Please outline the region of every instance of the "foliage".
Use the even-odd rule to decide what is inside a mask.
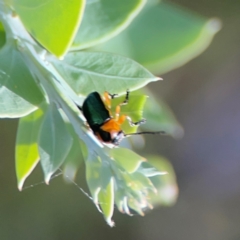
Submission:
[[[142,215],[145,209],[158,204],[170,205],[175,201],[177,194],[177,187],[174,173],[169,161],[149,156],[149,161],[127,148],[108,148],[98,141],[86,125],[85,120],[76,105],[81,105],[86,95],[93,91],[124,94],[127,89],[136,90],[159,79],[143,66],[127,57],[112,52],[117,52],[133,58],[150,68],[163,72],[183,64],[201,52],[209,43],[217,29],[209,28],[209,22],[195,15],[175,9],[170,5],[154,1],[136,0],[98,0],[77,1],[59,0],[55,1],[39,0],[0,0],[0,118],[20,118],[19,122],[16,145],[16,171],[19,190],[40,160],[46,184],[50,181],[52,175],[62,166],[64,175],[73,180],[81,163],[85,161],[87,182],[94,202],[99,210],[102,211],[108,224],[113,226],[112,217],[115,203],[121,212],[131,215],[132,210]],[[130,95],[129,104],[122,107],[122,113],[129,115],[134,121],[141,120],[144,108],[144,115],[150,124],[145,127],[149,130],[164,130],[175,138],[183,134],[183,130],[167,106],[155,100],[152,93],[145,106],[146,98],[145,93],[141,91]],[[126,133],[135,132],[137,128],[130,128],[128,124],[124,124],[123,129]],[[113,100],[113,108],[122,101],[121,97]],[[171,195],[166,189],[173,190]],[[97,45],[111,39],[103,45]],[[123,31],[132,22],[131,26]],[[159,49],[159,45],[165,46]],[[109,51],[104,52],[98,49]]]

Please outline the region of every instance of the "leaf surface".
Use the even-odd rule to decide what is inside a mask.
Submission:
[[[6,42],[6,36],[4,28],[1,22],[0,23],[0,49],[3,47]]]
[[[42,94],[39,88],[36,84],[33,77],[30,72],[30,71],[23,61],[22,57],[20,53],[16,47],[16,42],[9,40],[9,42],[1,49],[0,54],[0,117],[2,118],[6,117],[13,118],[21,117],[26,115],[37,109],[37,108],[44,99]]]
[[[105,43],[96,47],[97,50],[117,53],[131,58],[142,64],[156,74],[162,74],[183,65],[204,51],[208,47],[216,33],[220,30],[221,24],[219,20],[215,19],[207,19],[184,9],[182,9],[177,5],[161,2],[160,3],[148,4],[136,18],[130,26],[119,35]]]
[[[13,6],[15,10],[19,16],[25,27],[34,38],[44,47],[50,52],[58,57],[62,57],[66,52],[70,46],[73,40],[80,23],[85,5],[85,0],[19,0],[13,0]]]
[[[72,45],[71,49],[77,50],[90,47],[105,41],[116,35],[129,25],[142,8],[146,1],[147,0],[97,0],[99,1],[91,0],[87,0],[86,6],[82,23],[79,29]]]
[[[43,170],[45,178],[45,182],[48,184],[52,175],[62,164],[66,158],[71,148],[72,144],[72,138],[70,134],[67,129],[66,125],[61,116],[55,104],[50,104],[46,113],[45,114],[43,122],[41,127],[39,139],[39,151],[41,163]]]
[[[126,148],[115,148],[111,149],[109,154],[111,158],[112,158],[125,170],[129,173],[131,173],[135,172],[143,161],[145,161],[145,159],[131,150]]]
[[[37,145],[39,131],[42,121],[42,117],[43,113],[40,108],[32,113],[20,119],[18,127],[16,144],[15,161],[16,172],[18,183],[18,188],[21,190],[25,180],[29,176],[36,166],[39,161],[38,144]]]
[[[99,203],[103,212],[105,218],[107,223],[111,226],[114,226],[114,223],[111,218],[112,218],[113,213],[114,209],[114,182],[112,177],[106,189],[101,189],[98,195]]]
[[[133,60],[115,54],[100,52],[77,52],[73,53],[69,53],[62,62],[53,57],[48,60],[51,61],[55,68],[61,76],[71,87],[77,94],[85,96],[94,91],[98,91],[101,95],[105,91],[112,93],[125,93],[127,89],[133,90],[144,86],[149,82],[158,80],[158,78],[153,75],[147,70]]]

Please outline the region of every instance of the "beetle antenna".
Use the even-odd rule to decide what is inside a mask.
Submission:
[[[127,134],[123,135],[126,137],[133,135],[137,135],[148,134],[159,134],[164,135],[167,133],[164,131],[157,131],[153,132],[139,132]]]

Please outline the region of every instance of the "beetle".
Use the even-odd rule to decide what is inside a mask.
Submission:
[[[142,119],[134,123],[129,116],[124,115],[120,115],[120,109],[122,105],[126,105],[129,100],[129,89],[126,92],[125,100],[115,108],[115,116],[113,116],[110,110],[111,108],[111,100],[115,98],[119,94],[111,94],[107,92],[104,92],[103,99],[98,92],[93,92],[88,95],[84,101],[82,106],[77,106],[81,111],[86,119],[89,126],[97,138],[102,142],[106,144],[112,144],[116,146],[120,143],[122,139],[131,135],[148,134],[153,134],[164,133],[163,131],[155,132],[139,132],[135,133],[125,134],[121,128],[121,126],[127,119],[131,127],[132,126],[137,126],[146,122],[146,120]]]

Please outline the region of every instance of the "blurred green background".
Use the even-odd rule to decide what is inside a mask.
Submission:
[[[185,130],[185,136],[179,140],[175,140],[169,137],[149,136],[146,141],[145,153],[163,155],[171,160],[176,172],[179,186],[180,194],[176,205],[170,208],[157,208],[147,214],[144,218],[139,216],[128,217],[115,211],[114,220],[116,224],[116,228],[110,228],[105,222],[91,201],[74,186],[65,184],[61,177],[54,179],[49,186],[43,184],[18,192],[14,164],[14,148],[17,126],[17,120],[0,120],[0,127],[1,140],[0,148],[1,156],[0,179],[0,240],[19,239],[71,240],[80,239],[123,239],[128,240],[132,239],[197,240],[240,240],[240,230],[239,226],[240,216],[240,146],[240,112],[239,108],[240,94],[240,47],[240,1],[215,0],[201,1],[180,0],[171,1],[209,18],[215,16],[221,19],[223,24],[222,30],[217,34],[209,48],[201,55],[184,66],[167,74],[163,75],[164,81],[149,85],[155,95],[161,97],[170,106]],[[39,167],[27,181],[26,186],[43,180],[43,176]],[[84,169],[80,169],[77,182],[83,189],[87,190],[84,174]]]

